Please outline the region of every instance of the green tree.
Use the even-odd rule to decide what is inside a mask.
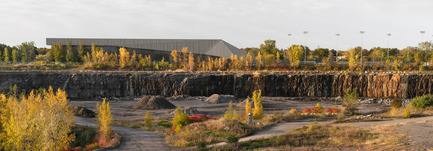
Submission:
[[[8,48],[4,48],[4,55],[3,53],[4,57],[4,60],[6,63],[10,62],[10,54]]]
[[[349,89],[348,88],[345,92],[343,99],[343,101],[342,105],[347,109],[344,109],[352,115],[354,115],[356,110],[357,110],[358,96],[357,92]]]
[[[269,54],[273,54],[275,55],[278,51],[278,49],[276,47],[276,41],[274,40],[265,40],[263,45],[262,43],[260,46],[259,51],[263,56],[267,56]]]
[[[19,51],[18,53],[17,49],[13,49],[12,52],[12,61],[13,63],[17,63],[19,60]]]
[[[329,53],[329,49],[323,48],[318,48],[313,51],[313,55],[316,61],[322,61],[323,59],[328,57]]]
[[[68,41],[66,45],[66,61],[70,63],[77,62],[78,62],[77,59],[77,52],[73,49],[72,48],[71,42]]]
[[[59,62],[65,62],[66,54],[66,53],[62,45],[60,44],[62,43],[57,43],[51,46],[51,53],[53,54],[51,54],[54,58],[55,62],[61,63]]]
[[[78,46],[77,50],[78,54],[77,55],[77,59],[79,62],[83,62],[83,56],[85,55],[84,42],[80,40]]]
[[[34,44],[35,45],[33,41],[31,42],[24,42],[20,45],[18,47],[21,53],[21,58],[22,62],[26,63],[30,60],[33,60],[34,59],[34,52],[35,48]],[[33,58],[29,58],[29,56],[33,57]],[[33,53],[33,54],[28,55],[30,54],[28,53]]]

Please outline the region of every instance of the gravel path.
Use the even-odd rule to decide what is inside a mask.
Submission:
[[[127,151],[138,150],[142,151],[149,150],[155,150],[162,151],[177,150],[176,148],[172,148],[166,145],[164,141],[164,138],[157,133],[153,132],[130,128],[118,126],[112,126],[112,130],[113,130],[118,133],[120,133],[122,137],[121,142],[119,147],[114,149],[109,149],[112,150],[129,150]],[[96,123],[87,120],[87,119],[79,117],[76,117],[75,121],[72,123],[79,125],[87,126],[92,127],[97,127]]]

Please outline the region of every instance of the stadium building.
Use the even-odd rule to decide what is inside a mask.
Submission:
[[[170,57],[170,52],[174,50],[181,51],[185,47],[196,56],[200,56],[202,58],[213,57],[219,57],[230,58],[231,55],[245,56],[247,54],[245,52],[230,44],[220,39],[112,39],[90,38],[47,38],[46,41],[47,45],[53,45],[59,43],[66,47],[66,42],[70,42],[73,48],[77,48],[80,42],[83,43],[85,49],[90,51],[93,42],[97,47],[101,47],[105,52],[114,53],[118,53],[120,47],[124,47],[131,51],[145,55],[151,55],[153,60],[160,60],[163,56],[167,61]]]

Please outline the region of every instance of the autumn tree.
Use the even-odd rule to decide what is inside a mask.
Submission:
[[[177,68],[179,65],[180,57],[179,59],[180,56],[178,51],[177,50],[173,50],[173,52],[172,50],[170,54],[172,57],[172,59],[174,63],[174,67]]]
[[[5,106],[4,113],[2,117],[3,130],[1,135],[2,139],[1,143],[5,150],[64,150],[68,147],[70,142],[74,140],[74,136],[71,132],[71,128],[74,117],[71,109],[68,105],[68,101],[66,93],[59,89],[55,93],[51,87],[47,91],[45,90],[41,93],[36,93],[35,91],[31,91],[29,95],[19,98],[13,97],[9,97]],[[5,100],[2,94],[1,100]]]
[[[289,55],[289,57],[288,55],[289,61],[291,66],[295,69],[299,66],[300,62],[304,55],[304,50],[302,46],[294,45],[293,45],[287,50]]]
[[[250,102],[250,100],[249,96],[246,100],[245,107],[245,114],[248,115],[250,113],[252,113],[252,106]]]
[[[4,52],[3,57],[4,55],[4,60],[6,63],[10,62],[10,54],[8,48],[4,48]]]
[[[62,43],[57,43],[51,46],[51,54],[54,58],[55,62],[61,63],[59,62],[65,62],[66,57],[66,53],[62,45],[60,44]]]
[[[104,146],[105,146],[108,141],[109,141],[112,134],[111,126],[112,120],[111,110],[110,109],[109,102],[106,103],[106,99],[104,98],[102,103],[101,106],[98,102],[97,106],[98,114],[97,113],[98,121],[99,132],[100,136],[99,141],[99,145]]]
[[[120,68],[122,69],[127,67],[128,65],[129,60],[130,62],[130,55],[128,51],[127,52],[126,48],[123,48],[123,47],[119,49],[119,60]]]
[[[238,117],[238,115],[236,109],[233,108],[232,101],[230,101],[229,104],[228,108],[224,115],[224,118],[227,119],[237,119]]]
[[[280,63],[280,55],[279,50],[276,54],[276,62],[279,63]]]
[[[17,63],[19,60],[19,51],[18,53],[17,49],[13,49],[12,52],[12,61],[13,63]]]
[[[258,51],[257,57],[255,58],[255,62],[258,70],[259,68],[259,71],[262,65],[263,67],[263,57],[261,53],[259,52]]]
[[[78,45],[77,52],[78,53],[77,56],[77,60],[78,62],[82,62],[83,60],[83,56],[85,55],[84,42],[81,40],[80,40]]]
[[[181,131],[182,127],[183,127],[189,124],[189,119],[187,114],[182,112],[181,109],[181,107],[180,106],[175,109],[175,116],[172,121],[172,131],[176,132],[177,133]]]
[[[188,62],[189,64],[188,60],[189,54],[188,56],[189,52],[187,47],[184,47],[184,49],[183,47],[181,51],[182,55],[182,59],[181,63],[184,69],[188,67]]]
[[[188,60],[189,64],[189,70],[192,71],[194,70],[194,58],[192,53],[190,51]]]
[[[261,90],[255,90],[253,93],[252,99],[254,103],[253,118],[256,119],[261,119],[263,116],[263,110],[261,94]]]
[[[145,127],[146,127],[150,129],[152,128],[152,116],[147,110],[144,118],[145,123]]]

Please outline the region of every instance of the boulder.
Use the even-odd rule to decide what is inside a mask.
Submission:
[[[145,96],[136,103],[136,104],[131,107],[133,109],[149,110],[164,109],[173,109],[177,107],[171,103],[167,100],[160,96],[151,96],[153,97],[147,96]]]
[[[214,104],[225,103],[229,103],[230,101],[235,102],[236,102],[236,98],[232,95],[226,95],[214,94],[212,95],[205,100],[206,102]]]
[[[86,108],[82,106],[74,106],[72,107],[74,115],[76,116],[88,118],[96,117],[95,111],[94,113],[93,111]]]

